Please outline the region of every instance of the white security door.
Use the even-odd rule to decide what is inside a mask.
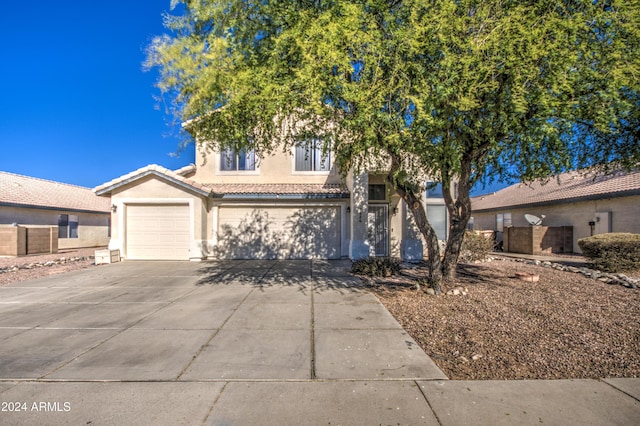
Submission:
[[[126,251],[125,255],[128,260],[189,260],[190,227],[189,204],[132,204],[126,206]]]
[[[325,207],[223,207],[219,211],[218,241],[217,252],[218,257],[233,259],[337,259],[341,257],[340,211],[338,207],[329,206]]]

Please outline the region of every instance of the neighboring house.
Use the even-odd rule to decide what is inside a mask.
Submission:
[[[4,172],[0,172],[0,224],[5,225],[17,224],[22,225],[42,225],[58,227],[58,249],[107,246],[110,236],[110,199],[96,196],[91,189],[72,185]]]
[[[530,226],[523,215],[530,214],[540,217],[544,214],[543,225],[552,227],[565,226],[573,226],[573,251],[580,252],[577,240],[592,235],[611,232],[621,232],[640,233],[640,170],[629,172],[618,171],[607,176],[582,175],[578,172],[565,173],[551,179],[547,183],[516,184],[494,193],[472,198],[472,229],[498,231],[499,236],[507,226],[522,227]]]
[[[231,259],[331,259],[394,255],[409,260],[422,259],[422,240],[403,202],[396,195],[390,196],[383,176],[365,173],[355,176],[350,173],[343,182],[330,152],[324,156],[319,143],[310,141],[285,153],[281,152],[260,159],[252,152],[209,152],[198,146],[196,157],[203,161],[174,172],[156,165],[147,166],[95,188],[96,195],[110,197],[113,205],[111,249],[119,249],[124,259],[165,259],[192,260],[220,258]]]

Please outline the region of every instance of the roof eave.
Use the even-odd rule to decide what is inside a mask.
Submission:
[[[79,212],[93,214],[110,214],[110,210],[98,210],[77,208],[65,207],[64,206],[60,207],[40,205],[19,203],[4,202],[0,202],[0,206],[6,207],[23,208],[42,210],[64,211],[73,212]]]
[[[241,193],[243,194],[233,193],[226,194],[218,193],[213,193],[211,198],[220,199],[231,200],[235,199],[239,200],[256,199],[283,200],[298,200],[321,199],[347,199],[351,197],[348,193],[316,193],[294,194],[283,194],[261,193]]]
[[[122,180],[103,188],[99,187],[95,188],[94,191],[98,196],[110,195],[115,190],[119,188],[130,184],[145,177],[152,175],[159,178],[172,183],[187,190],[202,196],[206,197],[210,195],[210,192],[193,186],[155,170],[148,170],[141,173]]]
[[[546,206],[558,204],[565,204],[584,201],[589,201],[623,197],[640,195],[640,189],[633,189],[635,190],[613,192],[604,194],[595,194],[579,197],[573,197],[564,199],[548,200],[530,203],[502,205],[493,207],[478,209],[474,209],[472,206],[472,213],[481,213],[507,209],[522,208],[528,208]]]

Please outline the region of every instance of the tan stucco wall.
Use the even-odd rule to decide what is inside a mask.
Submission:
[[[568,203],[522,209],[503,209],[490,212],[473,212],[475,230],[495,230],[495,216],[499,213],[512,213],[512,226],[529,226],[524,217],[526,213],[538,216],[545,215],[543,226],[573,226],[573,247],[575,252],[580,252],[577,240],[591,235],[591,230],[589,222],[594,220],[597,212],[611,212],[611,232],[621,232],[640,233],[640,196],[625,197]]]
[[[206,198],[169,181],[151,175],[114,190],[111,195],[112,203],[117,206],[116,212],[112,214],[112,237],[109,248],[124,250],[124,236],[125,230],[120,228],[123,224],[127,205],[135,203],[152,204],[160,204],[175,200],[180,202],[187,201],[193,205],[193,216],[194,232],[192,245],[202,244],[202,240],[208,240],[207,232],[211,228],[207,225],[210,221],[209,211],[210,207]],[[195,253],[192,253],[194,258],[202,257]]]
[[[76,215],[79,221],[78,228],[78,238],[63,238],[59,239],[58,246],[59,250],[76,248],[105,246],[109,243],[108,230],[108,225],[109,213],[102,214],[71,211],[38,209],[18,207],[0,206],[0,224],[11,224],[15,222],[21,225],[39,225],[58,226],[58,216],[61,214]]]
[[[277,183],[336,184],[341,182],[341,177],[337,171],[332,156],[331,161],[332,166],[330,172],[295,172],[294,157],[291,152],[278,151],[261,159],[257,159],[257,170],[253,171],[225,172],[220,172],[220,154],[216,152],[207,153],[203,158],[199,147],[196,156],[197,171],[195,175],[189,178],[201,183],[235,183],[272,184]]]

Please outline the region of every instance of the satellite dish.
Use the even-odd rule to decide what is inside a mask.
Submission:
[[[542,220],[546,217],[545,215],[541,215],[540,217],[530,214],[525,214],[524,216],[528,223],[532,225],[537,226],[542,224]]]

